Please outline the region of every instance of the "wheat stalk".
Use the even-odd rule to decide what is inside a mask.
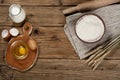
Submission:
[[[120,35],[110,40],[104,44],[103,44],[99,46],[95,49],[87,53],[91,54],[91,55],[86,61],[87,64],[93,68],[94,71],[103,60],[105,56],[109,54],[112,50],[114,48],[120,43]]]

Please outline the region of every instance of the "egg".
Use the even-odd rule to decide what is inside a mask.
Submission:
[[[26,51],[24,47],[22,46],[19,47],[19,52],[21,55],[25,55]]]
[[[35,41],[32,39],[31,38],[28,42],[28,45],[31,50],[33,50],[37,49],[37,45]]]

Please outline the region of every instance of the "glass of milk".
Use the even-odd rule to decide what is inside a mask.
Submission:
[[[19,4],[12,4],[9,8],[9,17],[12,19],[13,23],[21,25],[25,20],[26,16],[26,14],[24,10],[23,10]],[[15,24],[15,26],[16,26],[16,25]]]

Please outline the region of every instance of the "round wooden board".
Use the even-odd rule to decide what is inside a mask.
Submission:
[[[8,46],[6,52],[5,58],[6,62],[8,65],[9,66],[14,69],[18,70],[19,71],[25,71],[29,69],[33,66],[37,59],[38,55],[38,48],[35,50],[31,50],[29,47],[28,48],[29,52],[27,57],[25,59],[21,60],[16,59],[12,53],[11,54],[11,49],[10,48],[12,43],[16,42],[14,41],[19,41],[20,40],[24,41],[27,45],[28,46],[28,45],[28,41],[30,38],[28,35],[27,37],[23,35],[19,35],[18,37],[13,38],[9,41]]]

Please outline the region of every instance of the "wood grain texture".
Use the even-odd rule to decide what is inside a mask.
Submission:
[[[35,41],[38,43],[39,49],[39,58],[49,58],[53,59],[51,58],[55,59],[53,58],[64,59],[78,59],[78,57],[70,43],[67,39],[67,38],[64,32],[63,27],[42,27],[35,25],[32,25],[37,27],[34,27],[31,35],[32,38],[36,40]],[[105,59],[120,59],[120,51],[117,51],[117,50],[113,52]],[[1,46],[5,44],[7,44],[7,42],[5,42],[0,36],[0,43],[2,43]],[[22,32],[21,28],[18,28],[20,32],[21,35],[22,33]],[[0,32],[4,29],[6,29],[2,27],[0,28]],[[5,51],[5,48],[2,48],[1,50],[2,52]],[[5,28],[7,29],[11,29],[8,27]],[[119,50],[119,48],[117,49]]]
[[[1,48],[0,46],[0,64],[4,64],[6,62],[4,60],[6,47],[8,45],[4,44],[0,44]]]
[[[23,7],[26,12],[29,23],[30,21],[32,24],[36,24],[42,26],[63,26],[65,23],[65,18],[61,11],[59,7],[24,7],[23,5]],[[12,25],[12,21],[10,19],[8,15],[8,8],[10,7],[6,6],[8,7],[0,7],[0,25]]]
[[[105,79],[110,80],[118,80],[120,79],[119,75],[120,75],[119,71],[120,69],[120,64],[119,66],[120,61],[116,61],[112,60],[110,62],[108,61],[104,61],[104,63],[99,67],[97,71],[94,72],[90,70],[90,68],[85,65],[84,62],[85,61],[75,60],[69,60],[59,59],[61,60],[57,59],[40,59],[36,65],[31,69],[31,71],[26,72],[28,73],[23,73],[15,72],[15,79],[18,80],[22,79],[23,80],[49,80],[47,79],[52,80],[67,80],[65,79],[74,80],[101,80]],[[42,64],[39,64],[40,63]],[[106,67],[107,66],[109,67]]]
[[[93,1],[91,0],[62,0],[60,1],[64,4],[63,5],[69,6],[67,5],[74,5],[72,6],[77,5],[84,2],[89,1]]]
[[[13,3],[22,4],[20,5],[24,5],[27,6],[25,5],[30,6],[32,5],[33,6],[38,6],[36,5],[41,6],[51,6],[49,5],[54,6],[60,5],[59,4],[59,0],[1,0],[1,3],[0,4],[3,5],[9,5]]]
[[[77,56],[71,45],[67,39],[67,37],[65,35],[62,27],[37,27],[33,28],[33,31],[31,37],[32,35],[32,38],[36,40],[38,44],[39,48],[39,55],[40,53],[39,57],[42,58],[76,58]],[[7,44],[7,42],[5,42],[1,37],[0,39],[0,43],[2,43],[1,45]],[[21,29],[18,28],[20,32],[21,35],[22,33]],[[3,29],[5,28],[0,28],[0,33]],[[4,52],[5,48],[2,48],[1,51],[3,50]],[[9,27],[6,27],[6,29],[9,29]]]
[[[28,71],[23,73],[16,71],[14,73],[14,80],[107,80],[119,80],[120,78],[120,55],[118,51],[108,56],[98,68],[94,73],[91,68],[84,63],[84,60],[79,60],[78,56],[77,55],[73,49],[64,32],[63,27],[65,23],[65,18],[62,12],[61,11],[64,7],[65,6],[66,8],[69,7],[79,4],[79,3],[88,1],[90,0],[0,0],[0,34],[3,29],[10,29],[12,26],[12,22],[9,17],[8,14],[8,9],[10,4],[14,3],[18,3],[22,5],[22,6],[25,10],[27,14],[27,18],[30,23],[34,26],[33,31],[31,36],[37,41],[39,48],[39,56],[38,60],[36,64],[33,68]],[[7,46],[7,42],[6,42],[0,37],[0,63],[5,63],[4,60],[5,51]],[[20,33],[21,35],[22,33],[21,27],[16,27],[19,29]]]
[[[13,3],[16,3],[27,6],[59,6],[64,5],[62,6],[71,5],[76,5],[83,2],[89,1],[91,0],[1,0],[0,3],[2,5],[9,5]]]

